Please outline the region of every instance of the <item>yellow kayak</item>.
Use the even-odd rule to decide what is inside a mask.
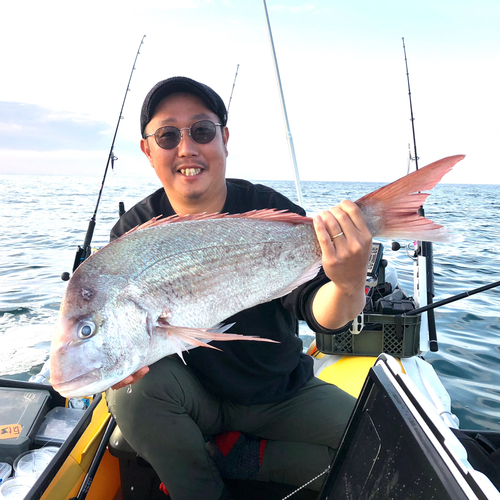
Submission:
[[[412,498],[418,489],[421,495],[414,498],[431,498],[427,495],[431,489],[436,499],[500,499],[500,493],[486,475],[478,471],[468,462],[467,453],[458,438],[451,432],[449,424],[418,388],[415,375],[419,369],[426,384],[438,385],[426,368],[414,367],[426,362],[415,356],[399,360],[384,354],[378,358],[368,356],[326,355],[316,350],[314,345],[308,350],[315,360],[317,376],[340,387],[358,398],[358,403],[320,493],[304,488],[294,493],[295,489],[276,484],[234,481],[230,485],[236,499],[241,500],[254,498],[271,500],[284,498],[327,500],[335,492],[334,498],[384,498],[403,499]],[[108,412],[104,395],[95,396],[53,458],[25,494],[26,500],[132,500],[139,499],[166,500],[170,498],[160,488],[160,481],[149,464],[137,456],[124,439]],[[57,407],[64,407],[67,402],[48,385],[0,379],[0,391],[13,390],[22,391],[24,400],[33,400],[37,391],[50,393],[50,404],[44,409],[47,413]],[[376,488],[389,487],[390,477],[399,477],[406,486],[388,496],[375,494]],[[500,448],[500,433],[486,432],[481,435]],[[10,480],[3,480],[4,486],[8,486]],[[0,439],[0,450],[5,439]]]

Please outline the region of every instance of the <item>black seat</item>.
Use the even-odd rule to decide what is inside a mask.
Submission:
[[[156,473],[149,463],[137,455],[135,451],[129,444],[123,436],[118,426],[116,426],[109,440],[108,448],[111,455],[119,459],[120,476],[123,500],[168,500],[169,496],[165,495],[160,489],[161,482]]]
[[[133,448],[129,444],[124,437],[121,431],[118,426],[116,426],[110,438],[109,445],[109,450],[112,455],[119,459],[135,460],[138,458],[137,454]]]

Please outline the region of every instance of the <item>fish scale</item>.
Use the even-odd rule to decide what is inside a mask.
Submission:
[[[179,228],[180,224],[171,224],[163,227],[146,229],[142,239],[148,241],[148,247],[143,251],[143,258],[149,264],[133,277],[134,290],[141,290],[140,295],[133,298],[149,309],[153,306],[157,315],[167,314],[170,324],[198,328],[209,328],[242,310],[277,297],[302,273],[315,262],[319,262],[321,253],[311,225],[296,225],[259,220],[217,219],[201,226],[194,221],[185,224],[186,228]],[[165,240],[175,242],[164,255],[157,249],[165,246]],[[146,258],[144,253],[149,253],[152,257]],[[154,256],[162,256],[155,261]]]

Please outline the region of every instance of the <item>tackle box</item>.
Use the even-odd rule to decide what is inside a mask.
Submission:
[[[380,314],[364,314],[364,329],[358,334],[353,334],[349,331],[334,335],[328,334],[316,333],[316,346],[319,351],[326,354],[369,356],[376,357],[382,353],[386,353],[398,358],[410,357],[419,354],[420,327],[421,319],[420,313],[412,316]]]
[[[85,412],[83,410],[64,407],[55,407],[47,413],[37,434],[35,440],[35,445],[43,447],[47,445],[61,446],[66,439],[74,429]]]
[[[49,407],[51,396],[48,390],[44,390],[8,387],[0,387],[0,462],[6,462],[10,464],[22,453],[28,450],[33,443],[38,430]]]

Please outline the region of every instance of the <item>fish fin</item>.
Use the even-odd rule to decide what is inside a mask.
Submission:
[[[175,352],[180,358],[185,365],[187,365],[183,355],[183,351],[185,350],[189,352],[182,340],[175,336],[171,336],[169,337],[173,344],[173,345]]]
[[[160,322],[156,327],[157,332],[159,330],[173,339],[180,340],[186,344],[195,347],[201,346],[219,350],[217,347],[209,345],[208,342],[215,340],[220,341],[243,340],[267,342],[275,343],[277,342],[270,339],[238,334],[224,333],[235,324],[233,323],[224,325],[220,324],[214,327],[205,329],[201,328],[196,328],[168,325],[170,324]],[[205,342],[200,339],[207,339]],[[188,349],[184,346],[184,350]]]
[[[172,223],[219,219],[252,219],[269,220],[292,223],[293,224],[312,224],[312,218],[302,216],[293,212],[285,210],[267,209],[255,210],[240,214],[214,213],[209,214],[205,213],[179,216],[175,215],[165,218],[156,217],[147,222],[132,229],[120,237],[122,237],[136,231],[153,227],[163,226]]]
[[[299,276],[291,283],[283,289],[276,294],[269,298],[269,300],[273,300],[284,296],[290,293],[294,290],[301,285],[310,281],[317,276],[322,264],[321,258],[320,258],[305,269],[300,276]]]
[[[148,221],[142,224],[136,226],[125,233],[118,238],[116,239],[121,239],[130,234],[138,230],[153,226],[159,219],[161,219],[162,215],[161,215],[154,217]],[[162,219],[165,220],[167,219]]]
[[[417,211],[423,204],[429,193],[424,193],[420,191],[432,189],[454,165],[465,157],[463,154],[445,158],[430,164],[416,171],[357,200],[356,204],[362,209],[373,236],[386,237],[390,239],[404,239],[428,241],[456,241],[458,238],[441,226],[422,216],[418,215]]]

